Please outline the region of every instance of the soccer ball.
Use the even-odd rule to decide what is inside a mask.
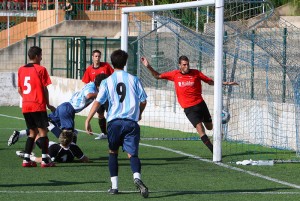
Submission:
[[[222,110],[222,124],[225,124],[229,122],[230,118],[230,113],[228,111]]]

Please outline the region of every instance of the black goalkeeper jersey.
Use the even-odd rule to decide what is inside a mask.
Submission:
[[[79,159],[80,159],[85,156],[84,155],[82,151],[76,144],[72,143],[71,144],[69,147],[70,148],[63,148],[60,144],[56,143],[49,146],[49,155],[51,158],[53,160],[57,162],[73,162],[75,157]]]

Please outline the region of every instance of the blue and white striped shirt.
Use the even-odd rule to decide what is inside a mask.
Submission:
[[[146,100],[147,96],[141,83],[137,77],[130,74],[122,70],[116,70],[113,74],[106,79],[101,82],[100,89],[98,95],[96,99],[102,106],[108,99],[109,105],[107,116],[107,122],[118,118],[123,119],[127,119],[132,120],[137,122],[139,120],[140,108],[139,109],[140,102],[144,102]]]
[[[87,99],[86,96],[90,93],[96,93],[98,92],[97,88],[94,83],[95,82],[91,82],[87,84],[81,89],[82,90],[75,93],[74,93],[69,102],[73,107],[76,113],[80,112],[81,111],[91,104],[94,100],[95,99]]]

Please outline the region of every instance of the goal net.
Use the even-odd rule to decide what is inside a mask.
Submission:
[[[224,0],[224,23],[223,64],[223,81],[238,81],[239,86],[223,87],[223,108],[229,112],[231,117],[230,121],[222,126],[222,147],[223,161],[234,161],[246,159],[261,160],[298,160],[299,151],[300,87],[300,30],[282,19],[277,15],[271,3],[267,1],[260,1]],[[133,42],[138,44],[137,57],[145,56],[150,62],[153,68],[159,72],[163,72],[178,69],[178,56],[187,55],[190,61],[190,68],[200,69],[207,76],[214,78],[215,18],[215,5],[200,7],[149,12],[129,13],[131,20],[129,26],[129,32],[138,36],[137,40]],[[154,79],[148,71],[140,63],[138,67],[138,76],[141,80],[148,95],[148,104],[143,116],[141,124],[145,126],[142,130],[142,137],[150,139],[189,140],[199,140],[198,135],[178,104],[174,90],[173,82]],[[214,97],[214,88],[202,82],[203,96],[213,117]],[[207,131],[208,136],[213,136],[213,131]],[[178,134],[174,134],[173,130],[179,130]]]

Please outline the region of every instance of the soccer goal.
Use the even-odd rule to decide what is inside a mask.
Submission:
[[[203,96],[213,116],[214,130],[206,134],[213,136],[214,148],[213,161],[236,161],[245,159],[262,160],[298,160],[299,150],[299,108],[300,101],[299,84],[300,76],[299,59],[296,52],[300,52],[300,30],[279,18],[275,13],[272,4],[267,1],[257,1],[233,0],[217,1],[205,0],[165,5],[122,8],[122,33],[121,49],[128,50],[128,33],[139,38],[133,43],[138,43],[137,57],[146,56],[156,70],[162,72],[178,68],[178,56],[185,55],[189,57],[191,68],[196,68],[215,80],[214,87],[203,84]],[[155,139],[173,139],[177,136],[172,136],[172,130],[179,130],[183,132],[182,139],[197,139],[195,129],[191,126],[177,102],[172,83],[153,79],[148,71],[139,65],[137,73],[145,86],[148,96],[148,105],[145,111],[141,124],[150,128],[141,135]],[[230,113],[231,119],[227,124],[221,124],[221,112],[223,108]],[[226,80],[239,82],[239,87],[223,87],[221,83]],[[165,132],[157,133],[150,130],[154,127],[166,129],[171,133]]]

